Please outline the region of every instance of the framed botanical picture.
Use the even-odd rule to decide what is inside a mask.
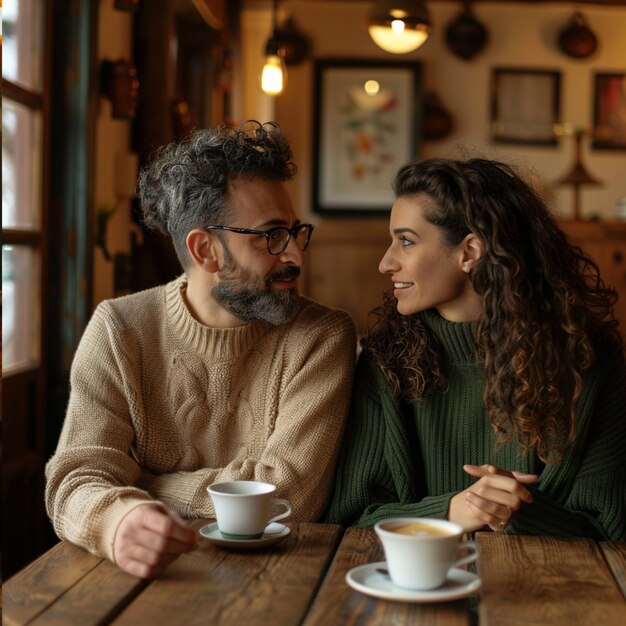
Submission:
[[[343,60],[317,60],[315,67],[315,89],[313,210],[321,213],[358,214],[388,211],[393,201],[391,182],[400,166],[417,156],[419,149],[421,110],[421,64],[414,62],[394,62]]]
[[[626,72],[622,73],[595,73],[594,78],[594,95],[592,148],[597,149],[607,149],[626,150]]]
[[[559,71],[521,68],[494,68],[492,73],[491,88],[491,121],[492,139],[497,142],[537,145],[557,145],[557,138],[554,132],[554,125],[560,122],[560,87],[561,75]]]

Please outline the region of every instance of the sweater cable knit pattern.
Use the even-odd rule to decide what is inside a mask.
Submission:
[[[353,374],[356,339],[354,325],[348,315],[301,297],[294,320],[277,327],[259,320],[233,328],[209,328],[197,322],[189,312],[184,300],[186,281],[185,275],[167,285],[102,303],[93,314],[72,363],[70,400],[57,451],[46,467],[46,507],[59,536],[113,560],[112,548],[118,523],[134,507],[147,502],[161,502],[187,518],[215,516],[206,487],[222,480],[255,479],[278,485],[278,496],[292,500],[294,521],[316,520],[326,506],[346,414]]]

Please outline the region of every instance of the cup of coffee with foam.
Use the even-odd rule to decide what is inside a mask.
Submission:
[[[415,590],[425,590],[437,588],[443,584],[450,569],[475,561],[478,557],[476,544],[472,541],[462,541],[464,527],[446,520],[430,518],[407,517],[382,520],[375,524],[374,530],[382,544],[392,582],[399,587]],[[469,551],[468,555],[461,556],[462,551]]]
[[[256,539],[261,538],[267,525],[287,517],[293,512],[289,500],[273,497],[277,490],[276,485],[258,481],[249,481],[243,480],[218,483],[209,486],[207,490],[213,502],[219,531],[224,538],[237,540]],[[279,507],[286,509],[281,513],[271,517],[272,509]]]

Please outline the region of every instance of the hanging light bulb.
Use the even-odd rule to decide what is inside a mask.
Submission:
[[[432,28],[427,8],[422,0],[380,0],[374,4],[369,16],[368,25],[369,34],[375,43],[384,50],[396,54],[404,54],[417,49],[425,42]]]
[[[266,94],[274,96],[282,94],[285,88],[287,76],[283,50],[277,35],[276,21],[277,5],[277,0],[274,0],[272,12],[272,34],[266,43],[265,52],[265,59],[260,76],[260,84],[261,88]]]
[[[286,84],[286,68],[283,53],[277,41],[272,36],[266,44],[265,55],[265,59],[260,78],[261,88],[267,95],[280,95],[284,91]]]

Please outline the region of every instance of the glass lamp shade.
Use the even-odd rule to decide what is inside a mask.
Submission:
[[[267,95],[279,95],[285,91],[287,75],[284,56],[277,42],[272,37],[266,45],[264,66],[263,64],[259,80],[261,88]]]
[[[432,28],[428,12],[424,2],[420,0],[381,0],[374,5],[368,19],[368,30],[371,37],[376,44],[385,51],[397,54],[404,54],[416,50],[425,42]]]

